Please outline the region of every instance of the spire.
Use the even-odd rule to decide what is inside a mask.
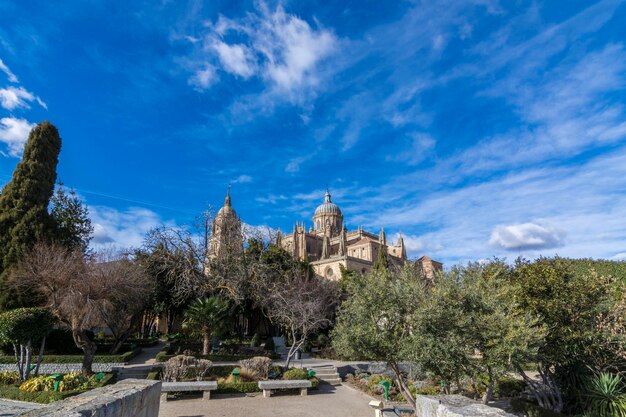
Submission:
[[[225,198],[224,205],[225,206],[232,207],[231,202],[230,191],[231,185],[229,182],[228,187],[227,194]]]
[[[406,247],[405,247],[403,238],[401,234],[400,233],[398,240],[397,246],[399,247],[402,260],[403,259],[407,259]]]
[[[339,245],[339,256],[343,256],[347,255],[347,249],[346,251],[347,242],[345,229],[342,229],[341,231]]]
[[[379,235],[379,243],[386,246],[386,236],[384,231],[384,227],[382,227],[380,232]]]

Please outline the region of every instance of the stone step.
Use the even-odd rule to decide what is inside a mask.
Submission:
[[[342,383],[341,379],[339,378],[334,378],[332,379],[320,379],[320,383],[325,383],[331,385],[341,385]]]

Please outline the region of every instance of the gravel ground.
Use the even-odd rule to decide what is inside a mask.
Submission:
[[[192,399],[172,400],[161,404],[159,417],[321,417],[369,417],[374,415],[374,411],[368,406],[371,397],[346,386],[330,386],[322,383],[319,390],[310,390],[308,396],[303,397],[296,394],[278,394],[266,399],[261,394],[252,396],[213,395],[211,400]]]

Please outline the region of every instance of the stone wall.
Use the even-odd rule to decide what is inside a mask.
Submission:
[[[468,398],[458,395],[445,395],[434,397],[416,395],[416,417],[516,417],[500,409],[481,404]]]
[[[80,372],[82,367],[82,363],[64,363],[60,364],[50,363],[43,363],[40,367],[39,373],[42,374],[65,373],[74,372]],[[92,370],[97,373],[100,372],[110,372],[117,368],[123,367],[125,363],[92,363]],[[14,371],[17,369],[15,364],[0,364],[0,371]]]
[[[126,379],[115,384],[99,388],[59,401],[40,409],[27,412],[19,416],[23,417],[154,417],[158,416],[159,410],[161,386],[161,381],[156,381],[133,379]]]

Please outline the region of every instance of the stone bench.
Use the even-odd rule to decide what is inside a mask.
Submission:
[[[312,387],[311,381],[305,380],[272,380],[268,381],[258,381],[258,387],[263,390],[263,397],[271,397],[272,390],[283,389],[300,389],[300,395],[305,396],[308,394],[308,388]]]
[[[203,399],[208,400],[210,399],[210,391],[215,390],[219,387],[216,381],[190,381],[188,382],[163,382],[161,388],[161,401],[163,402],[167,401],[167,392],[180,392],[203,391]]]

